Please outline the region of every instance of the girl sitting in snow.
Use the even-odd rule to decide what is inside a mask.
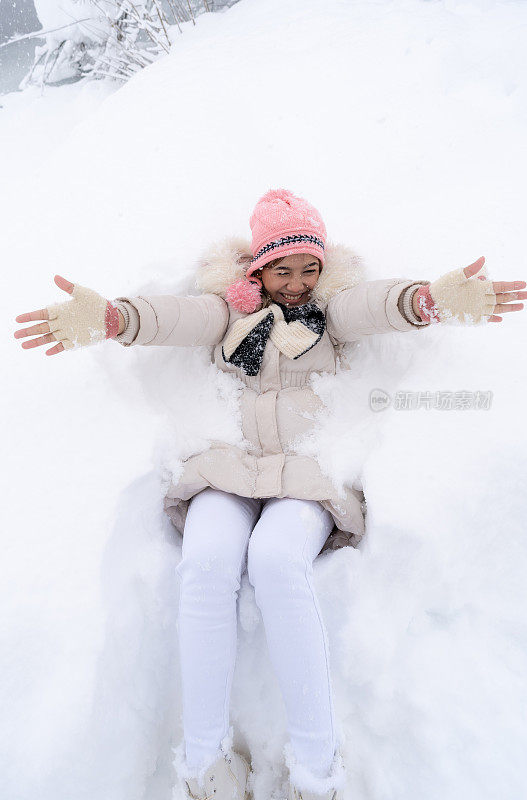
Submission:
[[[236,603],[244,560],[263,619],[271,659],[284,697],[290,741],[284,752],[290,775],[289,800],[339,800],[345,777],[341,744],[336,735],[327,637],[313,583],[313,562],[321,551],[358,544],[364,532],[365,496],[355,487],[339,493],[312,458],[295,454],[294,440],[308,431],[321,402],[310,386],[311,373],[335,373],[342,345],[369,334],[416,330],[434,323],[472,324],[503,321],[497,314],[523,309],[523,304],[506,305],[513,300],[527,298],[524,281],[493,283],[481,272],[484,258],[465,268],[449,272],[433,282],[396,279],[364,281],[358,258],[348,248],[327,243],[325,223],[313,205],[285,190],[268,191],[257,203],[250,220],[252,243],[234,237],[212,247],[200,264],[197,283],[201,296],[121,297],[111,303],[93,291],[56,276],[55,283],[73,296],[69,301],[17,317],[17,322],[48,320],[15,333],[16,337],[42,335],[21,345],[31,347],[59,340],[47,355],[113,338],[123,345],[211,346],[215,366],[242,381],[241,412],[246,450],[218,441],[185,461],[180,478],[169,486],[163,506],[183,538],[182,559],[177,569],[181,579],[179,624],[184,740],[177,749],[175,765],[188,797],[221,800],[245,800],[249,791],[249,763],[232,748],[232,731],[229,727],[229,701],[236,656]]]

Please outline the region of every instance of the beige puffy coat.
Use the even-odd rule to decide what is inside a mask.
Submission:
[[[365,499],[361,489],[348,486],[341,495],[313,458],[295,454],[295,439],[308,431],[313,424],[313,416],[323,403],[308,384],[312,373],[336,373],[338,357],[343,368],[347,365],[340,352],[342,345],[368,334],[419,329],[402,313],[402,293],[409,287],[430,282],[398,279],[365,281],[359,258],[347,246],[327,244],[325,265],[311,297],[326,314],[326,330],[317,344],[297,359],[289,359],[268,339],[259,373],[252,377],[222,358],[222,344],[232,324],[244,315],[230,306],[224,298],[225,289],[243,274],[242,257],[251,257],[250,242],[235,236],[212,246],[201,260],[196,283],[202,294],[197,296],[177,296],[121,297],[116,299],[128,322],[124,331],[116,339],[123,345],[210,346],[212,360],[218,369],[236,376],[244,385],[240,403],[243,433],[247,443],[247,450],[214,440],[210,448],[185,460],[181,477],[170,485],[164,500],[164,509],[182,536],[189,499],[208,486],[247,497],[288,497],[317,500],[332,514],[335,525],[322,550],[358,544],[364,532]]]

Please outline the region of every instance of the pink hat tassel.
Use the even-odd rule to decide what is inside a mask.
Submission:
[[[262,283],[260,279],[251,276],[251,279],[240,279],[236,281],[227,288],[225,294],[225,298],[229,304],[233,306],[238,312],[250,314],[259,309],[262,303],[262,298],[261,291]]]

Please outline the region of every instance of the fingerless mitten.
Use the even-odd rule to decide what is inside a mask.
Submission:
[[[75,284],[73,290],[72,299],[63,303],[47,306],[49,327],[55,339],[62,342],[64,349],[72,349],[92,345],[109,338],[113,338],[117,335],[119,326],[118,310],[114,305],[96,292],[88,288]]]
[[[492,314],[496,303],[496,296],[493,288],[493,284],[486,276],[483,281],[474,276],[467,278],[462,267],[449,272],[427,286],[423,286],[417,290],[416,295],[420,314],[423,321],[447,323],[454,322],[470,325],[476,325]]]

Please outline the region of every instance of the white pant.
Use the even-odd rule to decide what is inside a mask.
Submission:
[[[295,758],[315,779],[329,776],[337,744],[334,721],[327,636],[312,580],[313,564],[333,526],[332,516],[316,501],[285,498],[256,499],[237,496],[208,487],[195,496],[190,503],[184,530],[182,559],[177,568],[181,581],[179,612],[179,641],[182,686],[183,726],[187,770],[197,775],[214,762],[220,753],[220,743],[229,731],[229,703],[237,646],[237,596],[246,554],[249,579],[255,590],[255,599],[262,614],[270,656],[284,698],[290,742]]]

